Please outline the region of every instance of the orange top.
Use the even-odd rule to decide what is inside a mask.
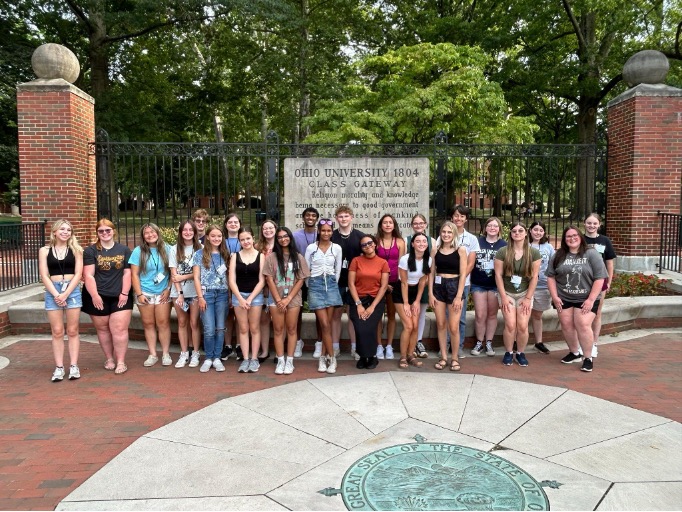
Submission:
[[[381,282],[382,274],[390,274],[389,266],[386,260],[377,256],[370,258],[363,256],[358,256],[352,260],[348,271],[356,272],[355,285],[359,298],[366,296],[376,296],[381,286]]]

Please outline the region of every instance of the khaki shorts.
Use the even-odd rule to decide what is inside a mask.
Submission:
[[[513,305],[516,309],[521,305],[521,301],[526,297],[526,292],[519,293],[506,293],[506,298],[513,300]],[[498,298],[498,302],[501,309],[503,306],[499,292],[497,294]],[[531,298],[530,303],[531,310],[533,306],[533,298]]]
[[[536,289],[533,298],[533,302],[532,309],[538,311],[545,311],[551,309],[551,296],[548,289],[544,288],[540,289]]]

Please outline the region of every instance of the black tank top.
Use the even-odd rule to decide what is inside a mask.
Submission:
[[[436,269],[438,274],[447,274],[460,275],[460,257],[458,251],[456,250],[452,253],[446,255],[437,250],[434,260],[435,260]]]
[[[260,260],[261,256],[260,252],[254,262],[247,264],[242,261],[241,257],[241,253],[237,253],[236,256],[235,275],[238,288],[240,292],[244,292],[251,293],[259,282],[260,270]]]
[[[48,252],[47,259],[47,266],[50,276],[60,276],[68,274],[74,274],[76,262],[75,257],[71,249],[67,247],[67,251],[63,260],[59,260],[55,257],[53,248],[51,247]]]

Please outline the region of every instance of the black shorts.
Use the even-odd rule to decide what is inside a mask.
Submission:
[[[402,287],[400,282],[399,282],[394,285],[392,294],[393,302],[396,304],[403,304]],[[413,304],[416,299],[418,291],[418,284],[414,285],[408,285],[408,303]]]
[[[347,305],[355,304],[348,287],[339,286],[339,291],[343,305],[339,306],[336,307],[342,307],[346,305]]]
[[[454,278],[441,278],[441,283],[439,284],[434,282],[433,293],[434,297],[440,302],[444,302],[448,304],[452,304],[456,297],[458,291],[459,281],[459,276]]]
[[[304,282],[301,289],[302,302],[306,302],[308,298],[308,286],[305,284],[305,280]]]
[[[127,303],[121,308],[118,307],[118,297],[113,297],[101,296],[103,303],[103,310],[96,309],[92,301],[92,298],[85,287],[83,287],[82,299],[83,301],[82,311],[92,316],[108,316],[115,312],[133,309],[133,299],[132,288],[129,294]]]
[[[563,301],[562,309],[567,309],[574,308],[581,309],[584,303],[585,302],[571,302]],[[590,311],[596,314],[599,307],[600,301],[599,299],[594,302],[593,306]],[[553,303],[553,308],[556,309],[556,307]]]

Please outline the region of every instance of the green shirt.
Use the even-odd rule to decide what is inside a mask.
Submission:
[[[522,270],[525,266],[525,258],[522,258],[518,260],[514,260],[514,267],[513,274],[510,276],[502,274],[505,292],[515,294],[527,292],[532,275],[528,276],[522,275]],[[495,256],[496,260],[504,261],[508,247],[508,245],[499,249]],[[533,262],[543,259],[541,254],[536,248],[531,248],[531,257]]]

